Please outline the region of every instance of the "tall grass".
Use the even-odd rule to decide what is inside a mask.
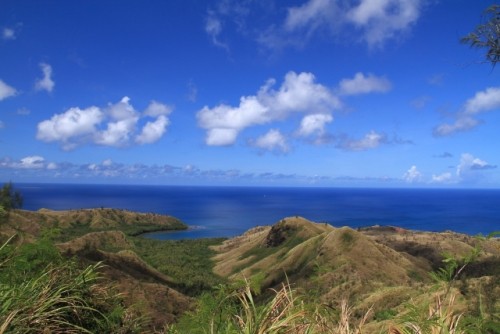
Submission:
[[[342,302],[340,309],[336,310],[323,304],[313,305],[306,303],[299,292],[293,289],[289,283],[283,284],[280,289],[270,289],[272,297],[264,302],[259,302],[255,299],[262,299],[262,296],[256,296],[255,292],[251,287],[251,283],[246,281],[244,285],[236,288],[231,292],[221,288],[222,293],[214,296],[216,300],[204,297],[196,312],[186,315],[178,325],[171,326],[164,332],[171,333],[239,334],[319,334],[323,333],[336,334],[360,334],[370,311],[368,311],[362,319],[356,319],[346,301]],[[207,313],[207,306],[212,311]]]
[[[103,283],[98,272],[103,265],[99,263],[82,268],[72,261],[64,260],[51,262],[51,258],[42,256],[52,254],[52,250],[47,251],[47,243],[40,247],[35,243],[26,248],[9,246],[8,241],[0,247],[0,334],[9,333],[106,333],[135,332],[124,328],[136,329],[135,320],[129,322],[125,317],[126,313],[120,305],[117,296],[113,294],[113,290]],[[47,263],[37,262],[37,266],[26,267],[26,254],[32,256],[33,252],[41,256]]]
[[[18,284],[6,285],[0,285],[0,299],[1,303],[0,316],[0,334],[9,332],[30,333],[44,332],[53,333],[92,333],[91,329],[101,329],[109,327],[105,316],[89,303],[90,296],[97,279],[96,270],[99,265],[90,266],[78,274],[68,272],[68,268],[54,267],[48,267],[40,276],[31,278]]]
[[[389,331],[390,334],[467,334],[459,326],[462,317],[462,313],[456,311],[455,302],[456,294],[446,294],[443,296],[436,296],[434,303],[427,306],[428,310],[427,315],[423,310],[424,308],[409,304],[407,312],[402,318],[403,324],[392,326]]]

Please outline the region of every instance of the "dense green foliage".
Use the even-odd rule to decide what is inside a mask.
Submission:
[[[173,278],[177,283],[176,289],[188,295],[195,296],[225,281],[224,279],[214,274],[212,270],[213,266],[213,262],[212,258],[216,253],[210,249],[210,246],[220,244],[224,239],[220,238],[208,239],[186,240],[169,240],[163,241],[140,237],[133,238],[136,253],[148,263],[161,272]]]

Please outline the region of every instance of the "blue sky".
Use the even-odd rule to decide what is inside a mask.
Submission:
[[[3,0],[0,4],[0,181],[31,182],[112,183],[195,185],[322,186],[363,187],[500,187],[500,156],[498,146],[500,130],[500,78],[498,70],[483,62],[484,52],[459,43],[459,39],[481,22],[481,13],[494,1],[476,0],[312,0],[290,1],[257,0],[167,1],[45,1]]]

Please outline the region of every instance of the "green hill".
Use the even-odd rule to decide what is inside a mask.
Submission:
[[[437,233],[411,231],[395,227],[376,226],[357,230],[313,222],[301,217],[287,217],[270,226],[256,227],[237,237],[225,240],[218,239],[169,241],[152,240],[137,236],[140,232],[187,228],[178,219],[168,216],[111,209],[94,209],[63,211],[43,210],[35,211],[11,210],[7,220],[0,224],[0,296],[4,302],[22,290],[27,295],[36,295],[21,282],[42,282],[41,278],[54,271],[61,274],[53,284],[75,288],[66,294],[83,294],[88,305],[81,310],[97,310],[74,318],[73,313],[63,314],[70,322],[81,323],[90,328],[123,333],[159,332],[167,324],[171,333],[235,333],[248,332],[247,326],[263,328],[262,333],[328,333],[354,334],[362,324],[363,333],[387,333],[391,325],[395,334],[406,324],[417,324],[422,333],[437,333],[435,328],[445,328],[447,324],[436,325],[433,321],[450,321],[459,316],[464,330],[449,333],[498,333],[500,282],[500,243],[498,239],[479,238],[451,232]],[[12,323],[23,324],[22,307],[10,311],[9,306],[0,315],[0,333]],[[87,270],[101,277],[94,285],[77,288],[71,284],[80,281],[71,277]],[[428,318],[431,307],[439,310],[440,318]],[[270,331],[270,327],[282,325],[283,331]],[[19,305],[11,302],[4,305]]]
[[[480,298],[484,301],[488,299],[493,313],[498,312],[500,304],[491,294],[500,295],[499,275],[500,265],[500,244],[498,240],[483,240],[456,233],[435,233],[411,231],[393,227],[375,227],[357,230],[346,227],[337,228],[323,224],[317,224],[300,217],[290,217],[282,220],[270,227],[260,227],[252,230],[239,237],[225,241],[222,245],[215,247],[216,252],[214,272],[222,276],[227,276],[232,280],[245,279],[259,283],[259,291],[277,287],[286,280],[296,288],[304,292],[308,299],[339,308],[343,300],[348,300],[359,315],[372,308],[372,321],[375,314],[388,311],[399,313],[411,299],[423,298],[433,300],[435,283],[429,273],[444,266],[445,253],[458,259],[464,258],[476,249],[482,250],[472,264],[465,267],[462,280],[457,285],[457,309],[469,309],[475,312]],[[489,292],[477,290],[480,285],[488,286]]]

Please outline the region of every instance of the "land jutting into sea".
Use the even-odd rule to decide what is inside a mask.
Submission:
[[[449,231],[437,232],[414,231],[394,226],[374,226],[355,229],[314,222],[299,216],[284,217],[271,225],[254,227],[237,237],[163,241],[142,237],[144,232],[187,229],[187,225],[173,216],[106,208],[57,211],[45,209],[34,211],[15,209],[3,211],[0,226],[0,333],[72,332],[155,333],[446,333],[499,333],[500,257],[500,242],[496,237],[474,236]]]

